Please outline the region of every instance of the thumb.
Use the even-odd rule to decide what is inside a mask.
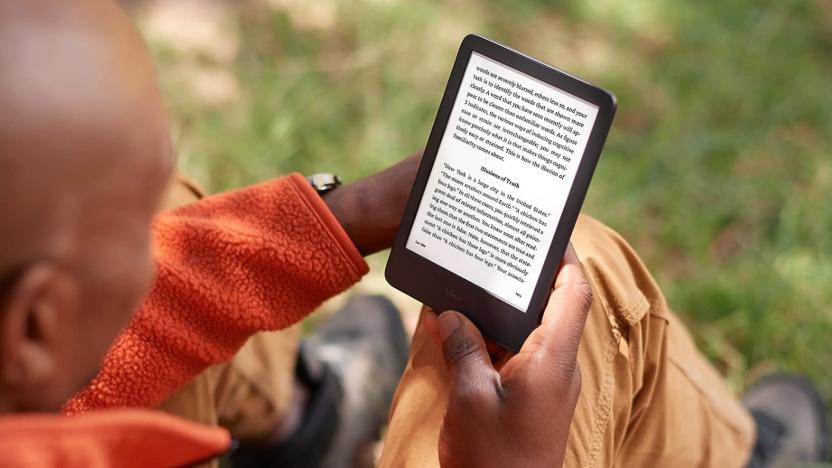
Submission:
[[[491,382],[496,373],[491,363],[483,338],[473,323],[461,313],[454,311],[447,311],[439,315],[437,327],[441,339],[444,358],[451,375],[451,379],[454,393],[470,395],[477,388],[487,388],[484,382]]]

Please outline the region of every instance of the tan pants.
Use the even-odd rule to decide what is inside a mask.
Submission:
[[[717,373],[697,350],[685,327],[669,309],[661,292],[634,252],[620,236],[592,218],[580,217],[571,241],[592,282],[595,294],[578,357],[582,378],[582,390],[570,430],[565,467],[741,467],[748,458],[754,434],[752,421]],[[382,460],[382,466],[407,467],[437,466],[437,441],[447,399],[446,372],[440,350],[426,333],[417,328],[412,345],[410,362],[400,383],[391,411],[391,419]]]
[[[595,289],[595,298],[585,330],[578,358],[582,373],[582,390],[570,430],[565,467],[741,467],[747,461],[754,435],[753,422],[720,377],[699,352],[681,321],[670,311],[659,288],[629,245],[613,231],[589,217],[581,217],[571,239]],[[255,335],[231,362],[209,369],[162,406],[165,410],[202,422],[226,426],[238,437],[253,437],[274,426],[288,403],[298,337],[296,331]],[[437,467],[437,442],[448,395],[445,365],[439,348],[419,323],[413,339],[410,360],[396,392],[380,466],[389,467]]]

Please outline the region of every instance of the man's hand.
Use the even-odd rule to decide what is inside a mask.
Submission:
[[[439,459],[443,467],[560,467],[563,463],[569,429],[580,391],[581,377],[577,362],[577,352],[592,299],[592,290],[570,243],[565,256],[541,324],[529,337],[518,354],[510,357],[497,370],[492,363],[481,335],[472,323],[460,313],[451,311],[429,318],[428,327],[435,328],[442,341],[444,357],[451,376],[451,392],[439,443]]]
[[[332,211],[362,255],[368,255],[391,247],[395,237],[422,155],[421,151],[378,173],[353,183],[347,184],[324,195],[323,199]]]

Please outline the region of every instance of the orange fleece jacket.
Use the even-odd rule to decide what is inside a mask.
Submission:
[[[78,417],[70,417],[54,414],[19,414],[0,417],[0,467],[35,468],[52,467],[69,468],[134,468],[188,466],[209,460],[227,451],[230,445],[229,434],[223,428],[202,426],[164,413],[137,409],[95,411]]]
[[[230,359],[252,333],[285,328],[299,321],[326,300],[354,284],[369,270],[361,255],[323,201],[302,176],[293,174],[267,183],[206,198],[191,205],[161,213],[155,220],[153,229],[156,278],[151,290],[133,319],[106,355],[102,368],[93,382],[65,405],[67,413],[78,413],[96,409],[120,407],[154,407],[208,366]]]

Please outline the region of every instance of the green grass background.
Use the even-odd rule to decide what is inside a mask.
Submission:
[[[807,373],[832,397],[832,137],[832,3],[827,0],[733,0],[685,2],[674,0],[524,1],[441,1],[365,0],[307,2],[285,1],[240,3],[228,10],[218,42],[234,41],[233,53],[222,60],[209,53],[183,52],[168,40],[150,39],[173,118],[182,166],[214,191],[233,188],[292,171],[333,171],[351,180],[383,168],[424,145],[460,39],[470,31],[483,34],[613,91],[619,98],[618,113],[583,210],[617,229],[632,243],[661,284],[674,309],[687,321],[702,348],[739,390],[756,375],[777,368]],[[182,67],[183,61],[198,69],[219,70],[231,77],[237,91],[219,103],[201,97]]]

